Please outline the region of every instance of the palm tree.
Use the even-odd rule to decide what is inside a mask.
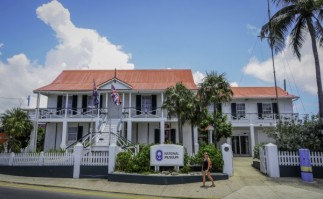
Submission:
[[[318,42],[321,47],[323,46],[323,29],[321,24],[323,17],[323,0],[272,0],[272,2],[278,6],[282,5],[282,8],[278,11],[270,18],[269,22],[264,25],[261,30],[261,38],[268,38],[270,46],[275,49],[276,53],[281,51],[285,46],[285,40],[290,36],[290,44],[298,59],[301,60],[300,50],[304,42],[304,37],[306,32],[309,32],[312,44],[312,49],[314,57],[316,73],[316,79],[318,91],[319,111],[320,120],[323,118],[323,95],[321,78],[320,65],[316,42]]]
[[[211,73],[207,74],[203,81],[199,86],[198,94],[200,98],[200,99],[204,106],[213,105],[213,116],[214,136],[215,146],[217,145],[216,144],[217,136],[215,132],[216,130],[217,107],[217,104],[230,101],[233,95],[230,84],[228,82],[225,77],[225,73],[218,75],[215,71],[211,71]]]
[[[19,108],[13,108],[10,110],[8,110],[1,116],[2,124],[9,139],[8,141],[7,150],[10,151],[19,152],[21,148],[22,149],[27,147],[30,138],[30,134],[33,128],[33,124],[29,117],[29,116],[26,112]]]
[[[168,113],[168,117],[170,118],[175,115],[178,119],[178,123],[179,141],[182,145],[183,141],[183,134],[182,127],[185,121],[185,115],[189,112],[191,104],[190,103],[191,100],[194,95],[192,91],[188,89],[180,82],[181,83],[177,83],[174,87],[170,87],[166,89],[165,94],[165,99],[163,103],[162,108],[163,108],[167,109]]]

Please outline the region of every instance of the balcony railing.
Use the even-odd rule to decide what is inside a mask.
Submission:
[[[301,122],[301,119],[298,113],[292,113],[272,114],[265,114],[255,113],[235,114],[227,113],[223,113],[221,114],[227,115],[227,119],[233,124],[251,124],[249,123],[258,124],[273,124],[280,120],[281,121],[283,122],[288,121]]]

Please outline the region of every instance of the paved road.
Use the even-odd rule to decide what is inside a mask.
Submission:
[[[114,193],[95,191],[90,191],[73,189],[38,186],[31,185],[19,184],[6,183],[0,182],[0,199],[38,199],[36,198],[43,199],[84,199],[147,199],[153,198],[160,199],[164,197],[157,197],[129,194]]]

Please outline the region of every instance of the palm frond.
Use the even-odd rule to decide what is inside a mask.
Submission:
[[[315,23],[313,24],[315,28],[316,35],[316,39],[319,43],[320,47],[323,47],[323,29],[321,24],[319,20],[315,20]]]
[[[293,48],[293,49],[294,52],[300,61],[301,57],[300,50],[305,39],[304,37],[304,33],[307,29],[306,23],[306,19],[301,15],[295,20],[297,21],[294,27],[291,32],[290,43]]]
[[[298,3],[299,0],[272,0],[273,3],[277,6],[283,6],[283,7]]]

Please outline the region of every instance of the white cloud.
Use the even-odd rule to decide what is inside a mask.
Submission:
[[[202,81],[206,75],[200,72],[201,71],[197,71],[193,73],[193,77],[195,84],[203,83],[202,82]]]
[[[239,84],[236,82],[230,82],[230,86],[233,87],[239,87]]]
[[[64,69],[133,69],[134,65],[130,63],[131,55],[123,52],[121,46],[112,44],[107,38],[100,35],[94,30],[76,27],[71,20],[69,11],[58,1],[52,1],[37,8],[37,17],[52,28],[59,43],[47,53],[45,65],[41,66],[35,61],[30,61],[27,56],[23,53],[13,56],[5,61],[0,60],[0,77],[1,81],[0,94],[0,113],[9,108],[15,106],[26,106],[27,102],[27,96],[32,94],[33,90],[50,83]],[[36,96],[32,95],[31,100],[31,108],[36,104]],[[46,102],[46,98],[42,96],[41,103],[43,107]],[[7,98],[13,98],[17,100],[11,100]],[[1,42],[0,48],[4,46]]]
[[[297,59],[289,45],[280,53],[274,56],[277,81],[282,83],[283,79],[288,79],[292,82],[294,78],[298,87],[304,91],[314,95],[317,94],[316,78],[315,71],[314,59],[311,45],[311,41],[308,34],[301,50],[301,62]],[[253,57],[249,61],[247,65],[243,67],[243,72],[248,75],[250,75],[265,82],[274,84],[273,69],[272,60],[270,59],[264,61],[260,61]],[[322,72],[323,58],[323,49],[318,47],[319,54],[319,58]]]

